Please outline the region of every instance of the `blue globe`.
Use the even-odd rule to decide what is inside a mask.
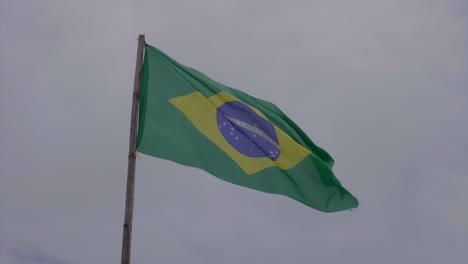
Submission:
[[[277,135],[273,125],[255,112],[251,107],[244,103],[237,101],[230,101],[232,102],[227,102],[217,108],[217,123],[220,131],[227,142],[243,155],[256,158],[265,157],[275,160],[279,158],[280,154],[280,148]]]

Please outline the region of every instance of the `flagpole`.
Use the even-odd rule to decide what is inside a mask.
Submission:
[[[130,134],[129,147],[128,162],[127,183],[126,192],[125,215],[123,229],[123,234],[121,258],[121,264],[130,264],[131,248],[132,223],[133,215],[134,195],[135,173],[136,151],[137,123],[139,104],[139,96],[141,80],[141,73],[143,58],[143,53],[145,42],[145,38],[144,34],[140,34],[138,38],[138,43],[136,65],[133,94],[131,115]]]

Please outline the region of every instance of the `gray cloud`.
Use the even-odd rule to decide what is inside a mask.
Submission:
[[[0,263],[5,264],[63,264],[59,257],[54,257],[50,256],[37,246],[30,247],[30,245],[14,243],[10,240],[6,244],[5,242],[0,251]],[[16,244],[17,247],[11,247],[11,244]],[[3,244],[4,241],[0,240],[0,244]]]
[[[336,263],[345,261],[355,263],[462,263],[468,261],[468,182],[466,177],[468,169],[468,53],[467,6],[464,1],[287,1],[203,1],[2,1],[0,9],[0,147],[0,263],[10,263],[5,248],[21,248],[31,244],[66,263],[114,263],[119,261],[122,229],[131,94],[138,33],[146,33],[148,43],[160,48],[184,64],[194,67],[221,82],[276,103],[309,134],[315,142],[329,151],[336,160],[335,172],[344,185],[360,199],[360,208],[349,212],[322,214],[284,197],[269,195],[222,182],[204,172],[142,155],[138,162],[134,227],[133,258],[135,263],[169,262],[174,263]]]

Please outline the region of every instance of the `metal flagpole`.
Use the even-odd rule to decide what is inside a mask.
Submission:
[[[123,228],[123,234],[121,258],[121,264],[130,264],[131,248],[132,222],[133,216],[134,195],[135,173],[136,149],[137,125],[137,121],[139,105],[139,96],[141,80],[141,74],[143,58],[143,53],[145,42],[145,38],[144,34],[140,34],[138,38],[138,43],[136,65],[133,94],[132,105],[130,131],[129,149],[128,160],[127,185],[126,190],[125,216]]]

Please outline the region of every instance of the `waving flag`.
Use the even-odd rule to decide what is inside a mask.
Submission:
[[[341,185],[332,172],[333,160],[328,153],[314,144],[301,129],[272,103],[248,95],[240,91],[220,84],[194,69],[181,65],[154,47],[146,44],[142,75],[137,150],[145,154],[170,160],[185,165],[200,168],[225,181],[265,192],[285,195],[316,209],[325,212],[339,211],[357,207],[358,203],[357,199],[345,189]]]

